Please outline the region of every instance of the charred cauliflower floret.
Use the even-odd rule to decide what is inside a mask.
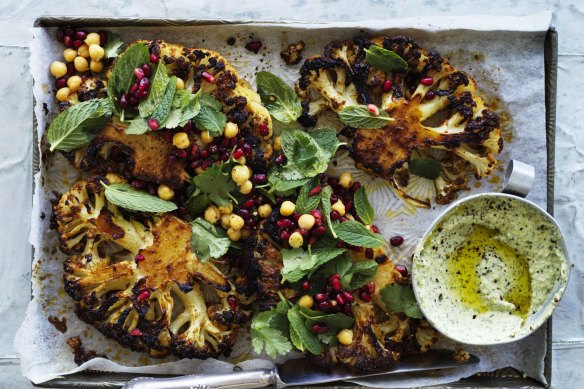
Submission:
[[[305,48],[305,44],[304,41],[298,41],[300,42],[293,43],[289,45],[284,49],[280,53],[280,57],[284,60],[286,64],[290,65],[294,65],[299,63],[302,59],[302,52]]]
[[[477,178],[485,177],[492,173],[497,162],[495,157],[502,149],[501,131],[498,116],[490,110],[479,96],[476,83],[470,76],[448,64],[438,53],[424,50],[409,37],[392,37],[358,38],[353,41],[332,42],[325,50],[324,56],[315,56],[308,59],[301,68],[301,76],[296,89],[302,100],[303,113],[299,121],[306,126],[314,125],[318,115],[328,109],[338,112],[348,106],[360,104],[373,104],[386,111],[393,120],[384,127],[371,129],[354,129],[352,154],[357,166],[369,173],[388,179],[399,195],[418,206],[429,207],[429,200],[417,198],[408,189],[408,164],[415,150],[433,157],[431,150],[444,150],[450,155],[448,164],[456,165],[456,169],[446,168],[435,180],[437,202],[446,203],[455,198],[456,191],[466,186],[469,171]],[[397,54],[408,64],[404,72],[385,72],[374,68],[365,61],[365,49],[372,45],[380,46]]]
[[[109,184],[124,181],[118,175],[108,175],[107,177],[97,176],[77,183],[63,195],[54,208],[61,248],[68,256],[64,266],[65,270],[64,280],[66,292],[75,300],[77,316],[93,325],[103,334],[136,351],[148,352],[155,357],[171,353],[179,357],[200,358],[216,357],[229,351],[234,342],[236,329],[249,318],[249,312],[244,309],[250,302],[248,297],[238,292],[236,287],[213,262],[200,262],[190,248],[191,228],[187,223],[169,214],[147,217],[127,213],[106,200],[101,182]]]

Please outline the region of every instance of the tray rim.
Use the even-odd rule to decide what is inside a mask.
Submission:
[[[110,27],[162,27],[216,25],[220,24],[231,25],[268,25],[273,24],[290,25],[303,24],[326,25],[328,22],[292,20],[262,20],[166,18],[112,17],[104,18],[80,16],[43,15],[36,18],[33,24],[33,28],[45,28],[66,25],[75,27],[79,26]],[[558,33],[551,24],[545,35],[544,49],[545,100],[547,169],[546,174],[546,211],[553,216],[554,208],[555,160],[556,111],[558,49]],[[510,367],[499,369],[492,372],[478,373],[470,377],[444,385],[432,386],[438,388],[484,388],[489,387],[550,388],[552,380],[552,338],[553,316],[546,321],[546,352],[544,358],[544,376],[547,382],[546,384],[529,377]],[[88,370],[82,372],[55,379],[39,384],[30,383],[35,387],[48,388],[70,388],[74,387],[95,388],[122,387],[127,380],[145,374],[131,374]],[[32,155],[33,187],[34,194],[34,176],[39,170],[39,157],[37,124],[33,109],[33,151]],[[334,388],[355,387],[345,383]],[[102,377],[109,377],[110,382],[104,381]],[[33,96],[33,107],[37,104]],[[310,386],[310,388],[317,388],[320,386]],[[32,256],[34,260],[34,246]]]

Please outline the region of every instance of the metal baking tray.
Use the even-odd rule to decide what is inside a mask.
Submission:
[[[547,212],[553,215],[554,207],[554,200],[556,112],[558,45],[558,37],[556,29],[551,26],[547,32],[544,43],[545,79],[546,135],[547,161]],[[61,26],[84,27],[126,27],[130,26],[143,27],[191,26],[227,24],[240,25],[270,23],[284,24],[307,23],[299,21],[266,21],[210,20],[176,19],[114,18],[100,18],[65,16],[41,16],[35,20],[33,27],[57,27]],[[543,383],[525,376],[520,372],[510,367],[486,373],[478,373],[471,377],[444,385],[432,386],[439,388],[485,388],[498,387],[521,388],[550,388],[552,378],[552,317],[546,323],[546,354],[544,360],[544,376],[548,384]],[[33,386],[47,388],[120,388],[128,381],[133,378],[144,375],[95,371],[84,371]],[[33,114],[33,175],[39,171],[39,154],[37,144],[36,120]],[[348,383],[334,386],[339,388],[355,386]]]

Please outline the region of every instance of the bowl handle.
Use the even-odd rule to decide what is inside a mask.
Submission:
[[[515,195],[523,198],[527,196],[533,185],[535,174],[534,166],[515,160],[510,160],[506,169],[505,178],[502,192],[505,193]]]

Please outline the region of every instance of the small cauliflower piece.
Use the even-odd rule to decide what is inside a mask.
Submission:
[[[298,41],[300,42],[293,43],[289,45],[284,49],[280,53],[280,57],[284,60],[286,64],[290,65],[294,65],[299,63],[302,59],[302,52],[305,48],[305,43],[302,41]]]

